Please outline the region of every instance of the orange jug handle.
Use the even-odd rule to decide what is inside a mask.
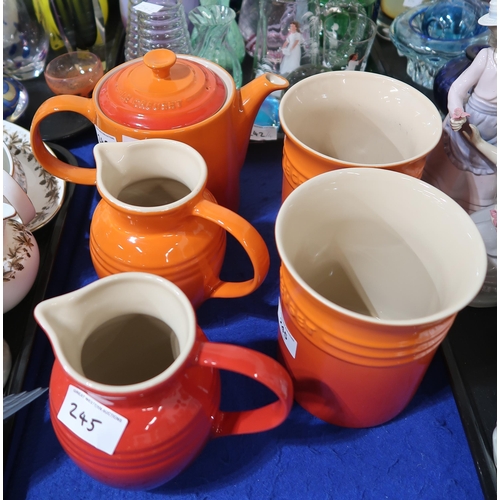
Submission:
[[[212,437],[218,437],[261,432],[277,427],[288,417],[293,403],[293,384],[290,376],[283,366],[269,356],[249,348],[229,344],[210,342],[199,342],[200,349],[197,355],[197,363],[208,368],[222,369],[232,371],[246,376],[261,383],[273,392],[278,397],[276,401],[256,409],[241,411],[233,411],[225,412],[218,409],[212,425]]]
[[[269,270],[270,262],[270,258],[268,249],[262,237],[250,223],[234,212],[222,206],[205,199],[203,199],[194,206],[193,214],[211,221],[218,225],[235,237],[235,238],[242,246],[249,257],[253,267],[254,273],[253,278],[245,281],[237,282],[228,282],[220,280],[215,286],[210,296],[212,298],[232,298],[241,297],[249,294],[258,288],[265,278]]]
[[[40,131],[40,126],[43,119],[52,114],[63,111],[68,111],[75,112],[84,116],[95,124],[96,122],[96,114],[94,105],[92,99],[78,96],[64,95],[49,98],[43,102],[37,110],[33,118],[30,133],[30,140],[33,153],[37,160],[47,172],[63,180],[78,184],[93,185],[96,183],[96,170],[82,167],[73,166],[58,159],[53,154],[49,152],[42,139]]]

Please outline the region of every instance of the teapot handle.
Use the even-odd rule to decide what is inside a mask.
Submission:
[[[222,206],[205,199],[203,199],[194,206],[193,214],[211,221],[220,226],[234,236],[248,254],[254,270],[254,277],[250,280],[238,282],[228,282],[220,280],[213,290],[210,296],[212,298],[232,298],[241,297],[249,294],[259,287],[265,278],[269,269],[270,263],[270,258],[268,249],[263,239],[257,231],[250,223],[234,212]]]
[[[241,411],[224,412],[220,410],[216,413],[212,427],[212,437],[218,437],[233,435],[255,433],[269,430],[279,425],[287,418],[293,403],[293,384],[290,376],[283,366],[269,356],[251,349],[224,343],[200,342],[201,347],[197,356],[197,361],[201,366],[232,371],[246,376],[261,383],[275,393],[278,399],[277,401],[256,409]]]
[[[68,111],[75,112],[84,116],[95,124],[96,122],[96,112],[92,99],[69,95],[61,95],[52,97],[43,102],[36,112],[33,118],[30,134],[30,140],[33,153],[36,158],[43,168],[53,175],[63,180],[79,184],[92,185],[96,184],[96,170],[92,169],[73,166],[60,160],[50,153],[43,141],[40,132],[40,125],[43,119],[52,114],[63,111]]]

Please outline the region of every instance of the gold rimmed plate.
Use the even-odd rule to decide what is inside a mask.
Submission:
[[[8,147],[13,157],[17,158],[20,162],[25,173],[27,182],[27,193],[36,209],[36,216],[27,226],[27,230],[34,231],[42,227],[50,221],[57,213],[62,205],[66,188],[66,182],[48,173],[38,162],[34,156],[31,148],[29,131],[16,124],[3,120],[3,141]]]

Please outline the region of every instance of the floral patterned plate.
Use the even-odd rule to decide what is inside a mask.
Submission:
[[[28,187],[28,194],[36,210],[36,217],[26,226],[29,231],[34,231],[40,228],[49,222],[58,212],[62,204],[66,188],[66,182],[55,177],[48,173],[38,162],[34,156],[31,148],[29,131],[16,124],[3,120],[3,141],[8,147],[12,155],[20,161],[26,176]]]

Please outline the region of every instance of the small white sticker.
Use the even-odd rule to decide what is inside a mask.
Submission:
[[[117,142],[117,138],[113,136],[106,133],[101,130],[96,126],[95,126],[97,137],[99,143],[113,142]]]
[[[128,423],[127,419],[110,409],[104,406],[84,392],[75,387],[70,385],[57,417],[66,426],[76,435],[94,447],[110,455],[113,454],[120,439]]]
[[[408,8],[412,8],[417,6],[423,3],[423,0],[404,0],[403,2],[403,6]]]
[[[277,140],[278,128],[273,126],[268,127],[256,125],[254,123],[252,130],[250,139],[254,141],[268,141]]]
[[[297,342],[291,334],[288,329],[286,325],[283,317],[281,305],[281,301],[279,301],[278,306],[278,317],[280,332],[283,340],[288,350],[293,358],[295,359],[296,355],[297,347]]]
[[[129,136],[123,135],[122,136],[122,142],[134,142],[140,140]]]
[[[146,2],[142,2],[132,7],[137,11],[141,11],[149,14],[158,12],[159,11],[163,8],[163,5],[160,5]]]

